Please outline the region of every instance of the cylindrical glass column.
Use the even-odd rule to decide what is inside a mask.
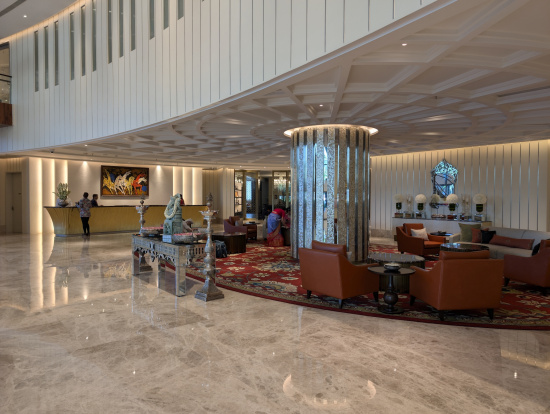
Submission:
[[[291,136],[291,168],[292,172],[291,197],[291,236],[293,257],[298,257],[298,247],[311,247],[312,239],[329,243],[346,244],[352,260],[366,260],[368,255],[369,235],[369,186],[370,182],[369,137],[378,131],[370,127],[351,125],[318,125],[298,128],[286,132]]]

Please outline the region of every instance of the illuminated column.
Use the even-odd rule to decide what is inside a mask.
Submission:
[[[183,189],[182,195],[185,203],[190,205],[194,204],[193,201],[193,168],[189,167],[182,167],[182,185]]]
[[[183,177],[182,168],[180,167],[175,166],[174,168],[173,166],[173,185],[172,194],[181,193],[183,197],[183,195],[182,190],[183,192]],[[184,199],[185,201],[185,196]]]
[[[42,200],[44,206],[56,206],[56,201],[54,193],[56,188],[55,179],[55,160],[51,159],[42,159],[42,167],[43,171],[42,176]],[[43,216],[42,220],[43,224],[42,233],[53,233],[53,223],[50,216],[47,211],[43,208]]]
[[[351,255],[351,260],[364,260],[368,257],[369,201],[369,137],[378,131],[369,127],[350,125],[320,125],[297,128],[286,132],[291,138],[291,167],[292,171],[291,196],[291,212],[292,256],[298,257],[298,247],[311,247],[312,239],[329,243],[346,244]]]
[[[205,203],[203,199],[203,191],[202,168],[193,168],[192,173],[192,187],[193,195],[192,200],[193,200],[192,204],[197,205],[201,205]]]

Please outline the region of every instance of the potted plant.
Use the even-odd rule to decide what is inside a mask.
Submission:
[[[449,210],[451,213],[448,217],[449,219],[453,219],[457,217],[454,213],[458,200],[458,196],[455,194],[451,194],[447,196],[446,200],[448,204]]]
[[[59,183],[57,186],[56,191],[53,192],[56,196],[58,200],[56,204],[60,207],[66,207],[69,203],[67,199],[70,193],[70,191],[68,188],[68,183]]]
[[[397,213],[396,211],[395,216],[396,217],[403,217],[403,213],[401,213],[402,203],[404,199],[402,194],[395,194],[394,196],[394,200],[396,204]]]
[[[475,220],[478,221],[483,221],[483,215],[484,205],[487,201],[487,197],[483,194],[477,194],[473,196],[473,201],[476,206],[476,212],[479,213],[475,215]]]
[[[415,200],[417,204],[418,211],[416,215],[418,219],[423,217],[423,214],[424,206],[427,200],[427,197],[423,194],[418,194],[417,196],[416,194]]]

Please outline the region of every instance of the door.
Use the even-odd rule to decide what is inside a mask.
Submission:
[[[6,176],[6,233],[22,233],[22,173],[7,173]]]

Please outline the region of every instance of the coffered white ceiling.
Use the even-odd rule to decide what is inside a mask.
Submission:
[[[0,0],[0,40],[36,24],[46,19],[59,12],[74,2],[76,0]]]
[[[431,16],[402,27],[398,22],[382,38],[376,33],[272,82],[194,114],[141,131],[88,143],[57,148],[55,153],[67,157],[105,159],[115,153],[137,162],[157,160],[196,166],[267,168],[289,166],[289,140],[282,134],[286,129],[305,125],[325,123],[346,123],[366,125],[380,130],[371,140],[371,154],[379,155],[545,139],[550,139],[550,1],[540,0],[494,1],[462,0],[472,6],[465,12],[436,20]]]

